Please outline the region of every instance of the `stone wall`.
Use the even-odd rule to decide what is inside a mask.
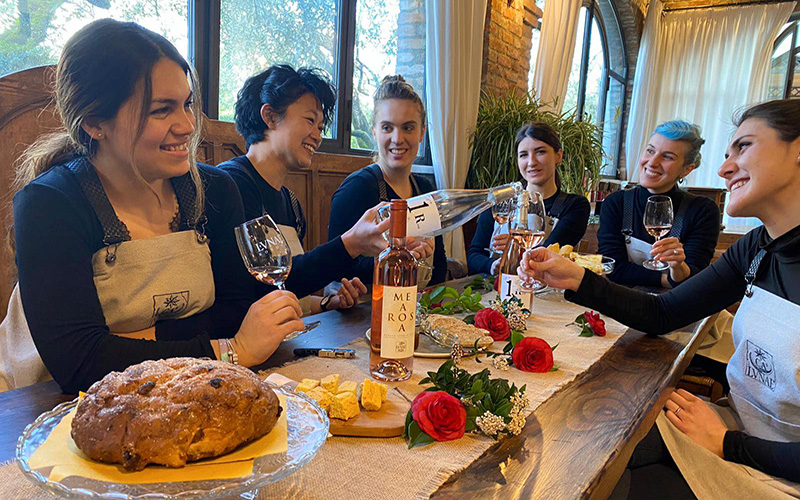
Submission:
[[[426,36],[425,9],[424,0],[400,0],[400,9],[398,17],[397,46],[398,46],[396,71],[401,75],[420,93],[424,92],[425,84]]]

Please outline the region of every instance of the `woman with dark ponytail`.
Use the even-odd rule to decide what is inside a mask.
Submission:
[[[561,190],[558,168],[563,158],[564,153],[558,133],[549,125],[541,122],[533,122],[525,125],[518,130],[515,143],[518,167],[530,193],[539,192],[543,196],[548,220],[546,230],[547,236],[543,244],[577,245],[585,233],[591,208],[588,201],[584,196],[567,193]],[[476,232],[467,254],[468,264],[470,273],[496,273],[500,255],[491,256],[487,249],[491,242],[498,253],[502,254],[509,242],[508,226],[498,227],[492,216],[488,210],[479,216]]]
[[[15,247],[18,278],[0,334],[0,390],[31,384],[52,375],[65,392],[76,394],[107,374],[145,360],[179,356],[213,357],[235,352],[241,364],[249,366],[264,362],[287,334],[303,328],[299,304],[291,292],[275,291],[253,303],[257,290],[239,258],[232,229],[244,219],[237,187],[226,173],[194,162],[198,141],[199,91],[192,68],[165,38],[138,25],[103,18],[81,29],[67,41],[56,70],[55,102],[65,130],[41,137],[25,152],[18,170],[12,243]]]
[[[305,254],[302,244],[308,224],[296,195],[283,184],[290,171],[309,167],[315,152],[322,143],[322,132],[330,120],[335,104],[335,90],[326,77],[317,70],[308,68],[293,69],[290,65],[275,65],[247,79],[238,94],[235,109],[236,130],[246,139],[248,153],[218,165],[232,176],[241,193],[247,220],[269,214],[279,226],[292,251],[292,269],[285,286],[299,297],[305,314],[352,307],[367,290],[362,282],[348,273],[360,255],[371,257],[378,254],[386,245],[381,232],[388,228],[388,221],[379,227],[375,222],[377,213],[375,209],[363,210],[352,226],[340,236]],[[342,282],[338,292],[324,297],[309,295],[334,280]]]

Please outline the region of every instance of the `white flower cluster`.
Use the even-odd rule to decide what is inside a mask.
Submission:
[[[481,416],[476,418],[476,424],[483,433],[490,436],[495,436],[504,430],[506,426],[504,418],[487,411]]]
[[[523,307],[521,300],[516,297],[503,301],[498,296],[490,307],[504,315],[508,322],[511,329],[522,331],[526,329],[526,320],[529,315]]]
[[[510,361],[509,363],[510,356],[505,355],[503,356],[497,356],[492,359],[492,364],[494,368],[503,371],[507,371],[510,367]]]
[[[507,425],[504,418],[487,411],[481,416],[476,418],[476,424],[480,431],[489,436],[496,436],[501,433],[506,432],[512,435],[517,435],[521,432],[525,425],[525,411],[529,405],[529,399],[522,393],[518,392],[510,398],[513,406],[509,414],[510,420]]]

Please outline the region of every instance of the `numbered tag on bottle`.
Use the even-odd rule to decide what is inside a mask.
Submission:
[[[435,202],[432,196],[423,196],[408,204],[407,225],[407,236],[413,236],[415,237],[429,235],[441,228],[441,221],[439,212]]]
[[[520,289],[520,278],[516,275],[502,274],[499,279],[501,279],[500,292],[499,292],[501,300],[507,300],[516,295],[522,302],[522,307],[532,311],[532,301],[533,293]]]
[[[417,305],[417,286],[408,287],[384,286],[382,301],[381,347],[380,356],[384,358],[399,359],[409,358],[413,355],[416,322],[415,317]]]

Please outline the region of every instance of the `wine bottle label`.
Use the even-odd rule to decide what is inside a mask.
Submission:
[[[439,212],[435,202],[432,196],[423,196],[413,202],[408,204],[407,227],[407,236],[412,236],[416,237],[421,236],[428,235],[441,228],[441,221]]]
[[[499,295],[502,300],[507,300],[516,295],[522,301],[523,307],[532,312],[532,301],[533,293],[520,289],[520,280],[517,275],[505,274],[501,274],[500,277],[501,281]]]
[[[383,286],[382,311],[381,338],[381,357],[393,359],[404,359],[412,356],[414,347],[415,335],[417,300],[417,286],[411,286],[405,287]]]

